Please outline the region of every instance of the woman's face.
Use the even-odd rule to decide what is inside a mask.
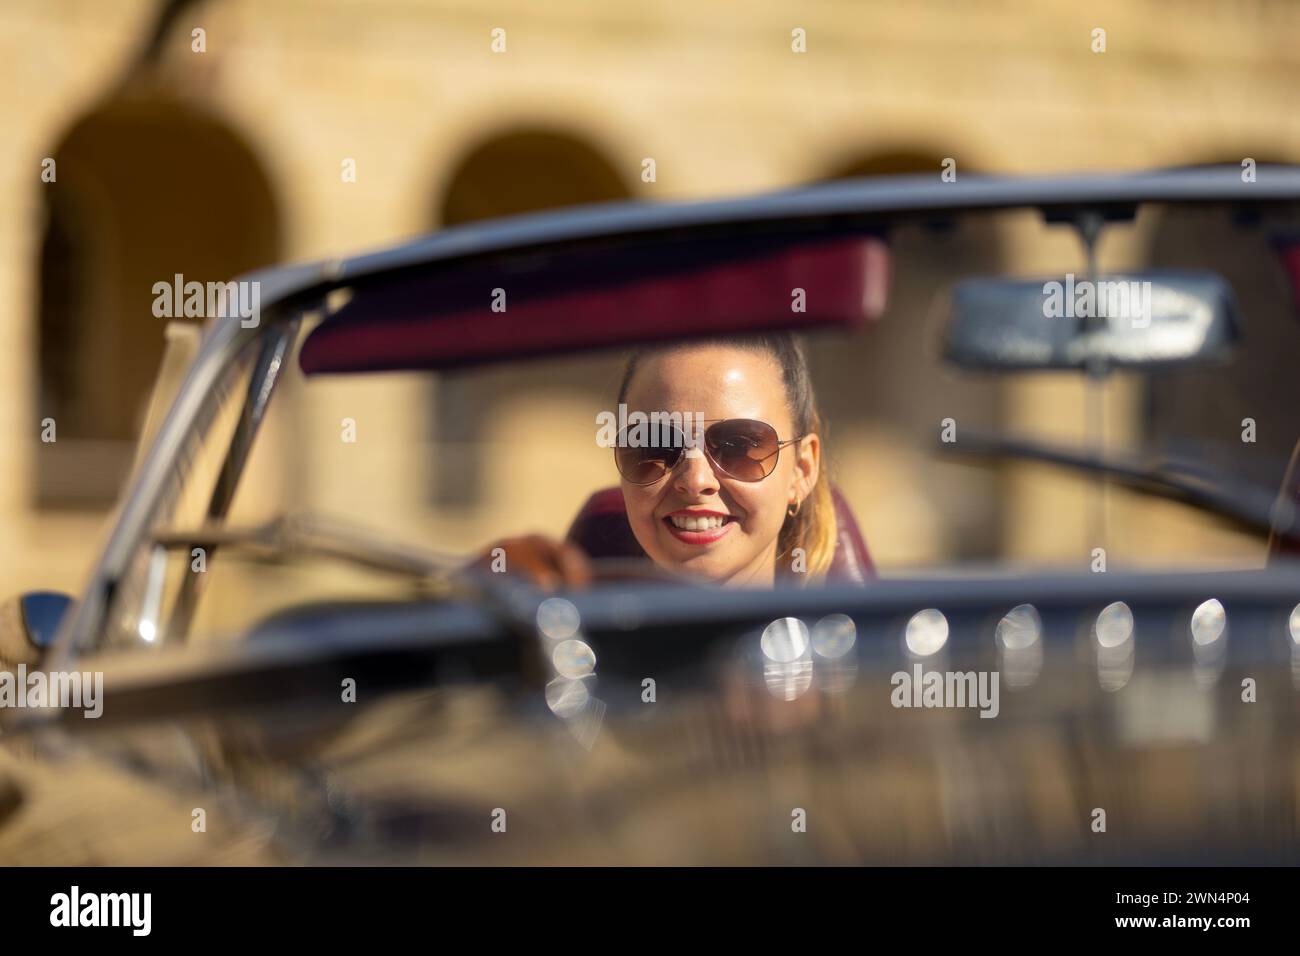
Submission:
[[[819,461],[819,439],[814,435],[780,450],[774,472],[758,482],[741,481],[716,471],[700,448],[688,448],[672,471],[648,486],[621,481],[628,517],[636,538],[653,561],[666,570],[718,583],[746,586],[769,586],[774,582],[777,539],[791,505],[804,500],[816,483]],[[781,442],[796,437],[778,362],[768,354],[719,345],[705,345],[649,354],[640,362],[629,385],[626,401],[628,411],[701,413],[704,419],[755,419],[773,425]],[[723,525],[715,530],[693,531],[679,526],[684,523],[695,524],[710,514],[723,517]]]

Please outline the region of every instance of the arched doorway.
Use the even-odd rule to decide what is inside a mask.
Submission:
[[[554,208],[627,198],[628,186],[609,161],[593,147],[572,135],[549,130],[532,129],[507,132],[490,138],[469,150],[457,163],[445,186],[436,198],[435,221],[441,227],[479,220]]]
[[[174,280],[223,281],[279,258],[280,221],[271,187],[250,148],[221,122],[185,105],[161,98],[123,96],[96,109],[72,126],[52,153],[56,180],[42,185],[46,219],[40,255],[37,412],[56,421],[57,441],[38,446],[35,498],[40,507],[104,507],[116,498],[131,461],[146,404],[162,354],[167,320],[154,316],[154,283]]]
[[[609,160],[596,148],[573,134],[551,130],[521,129],[493,135],[467,151],[433,199],[433,219],[444,227],[473,221],[562,207],[625,199],[629,194],[628,186]],[[457,508],[471,507],[481,502],[485,456],[481,440],[494,407],[560,378],[580,389],[590,382],[586,375],[565,376],[562,362],[547,362],[544,366],[524,365],[475,371],[470,377],[447,373],[438,377],[433,419],[435,450],[431,493],[437,506]]]

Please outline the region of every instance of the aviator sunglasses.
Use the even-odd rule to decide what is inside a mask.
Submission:
[[[800,441],[805,435],[781,441],[775,428],[766,422],[747,419],[705,420],[713,423],[704,431],[703,452],[713,467],[730,478],[747,482],[761,481],[775,471],[781,447]],[[640,485],[652,484],[674,469],[687,449],[688,441],[683,429],[669,425],[651,429],[651,444],[641,447],[628,447],[626,442],[627,430],[621,433],[615,451],[616,465],[621,476],[630,483]]]

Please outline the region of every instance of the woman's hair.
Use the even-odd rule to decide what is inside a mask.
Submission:
[[[651,354],[707,345],[722,345],[771,356],[780,368],[787,402],[795,431],[794,437],[817,433],[822,439],[821,465],[815,487],[802,503],[796,515],[787,517],[778,537],[776,561],[777,577],[789,577],[801,582],[824,577],[833,559],[837,532],[835,513],[828,474],[825,437],[803,346],[793,335],[788,333],[762,333],[740,336],[718,337],[660,346],[650,346],[633,351],[627,360],[617,400],[624,404],[633,377],[642,359]],[[806,573],[794,573],[791,556],[795,548],[803,548]]]

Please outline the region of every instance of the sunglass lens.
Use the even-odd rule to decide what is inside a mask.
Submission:
[[[685,445],[685,437],[680,431],[674,428],[661,433],[658,429],[643,428],[624,431],[620,434],[616,450],[616,465],[621,475],[629,482],[635,484],[650,484],[662,477],[665,473],[675,467]]]
[[[778,448],[778,434],[770,424],[756,420],[732,419],[714,424],[706,431],[705,443],[710,455],[720,468],[734,478],[744,481],[758,481],[768,476],[775,467]]]

